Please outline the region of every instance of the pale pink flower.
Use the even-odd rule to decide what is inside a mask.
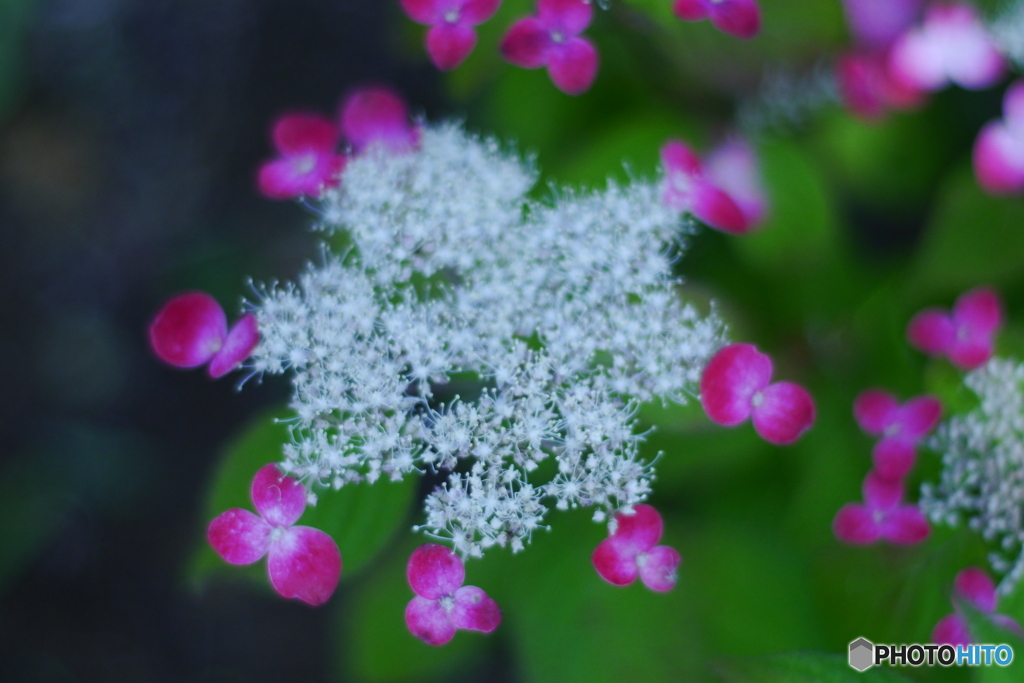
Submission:
[[[592,4],[587,0],[537,0],[537,15],[519,20],[509,30],[500,44],[501,53],[506,60],[515,65],[530,69],[546,67],[553,82],[560,90],[571,95],[579,95],[591,87],[598,69],[598,53],[591,43],[580,36],[592,20]]]
[[[963,293],[955,303],[951,314],[939,308],[925,309],[914,316],[908,325],[907,336],[910,343],[921,351],[931,355],[946,355],[954,365],[965,370],[977,368],[990,358],[994,349],[994,337],[1002,323],[1002,305],[998,294],[990,288],[982,287]]]
[[[668,591],[675,585],[677,578],[676,570],[681,560],[679,553],[671,547],[656,545],[662,536],[663,524],[660,514],[651,506],[644,504],[636,504],[631,513],[619,512],[614,517],[614,532],[599,544],[592,555],[592,562],[599,575],[608,582],[618,586],[629,585],[639,576],[645,585],[652,590],[660,592]]]
[[[272,587],[285,598],[297,598],[312,605],[322,604],[331,596],[340,578],[342,559],[337,546],[329,535],[312,527],[294,525],[304,512],[307,494],[304,487],[295,479],[281,474],[275,464],[269,464],[258,470],[251,487],[251,497],[259,515],[240,508],[233,508],[221,514],[210,523],[207,534],[210,545],[230,564],[250,564],[268,555],[268,572]]]
[[[209,363],[208,372],[211,377],[218,378],[239,366],[252,352],[259,340],[259,335],[256,317],[249,313],[240,318],[229,331],[224,311],[214,298],[203,292],[188,292],[175,297],[165,304],[149,327],[150,346],[161,360],[173,366],[183,368],[193,368]]]
[[[750,39],[756,36],[760,29],[760,12],[755,0],[674,0],[673,11],[676,16],[685,21],[697,21],[707,19],[719,30],[742,39]]]
[[[741,137],[730,137],[723,144],[716,148],[705,158],[703,166],[705,177],[734,200],[746,219],[748,228],[756,227],[764,220],[768,207],[768,201],[763,188],[756,155],[751,147]]]
[[[407,579],[416,596],[409,602],[405,612],[406,624],[412,634],[431,645],[443,645],[453,638],[457,629],[477,630],[487,633],[497,628],[501,621],[502,613],[496,602],[481,589],[474,586],[464,586],[465,570],[462,560],[448,548],[438,544],[425,544],[414,550],[407,567]]]
[[[1016,621],[1008,616],[994,613],[997,605],[997,595],[993,581],[986,572],[975,567],[968,567],[959,572],[954,581],[954,604],[955,612],[944,617],[936,624],[931,636],[931,642],[936,644],[967,645],[973,642],[966,621],[956,600],[962,600],[971,604],[977,609],[986,614],[993,623],[1020,636],[1024,636],[1024,632]]]
[[[880,50],[887,47],[917,20],[925,0],[843,0],[848,26],[856,44],[870,50]]]
[[[813,424],[815,413],[813,400],[803,387],[789,382],[770,383],[773,371],[772,360],[750,344],[732,344],[719,350],[704,369],[700,384],[700,400],[709,418],[720,425],[734,426],[751,417],[755,429],[766,441],[781,445],[792,443]]]
[[[908,473],[913,466],[916,455],[916,444],[934,428],[941,416],[942,406],[938,399],[926,395],[913,398],[901,405],[894,396],[881,390],[871,389],[861,393],[856,399],[854,405],[854,415],[861,428],[868,434],[882,437],[876,444],[872,452],[875,473],[882,478],[899,479]]]
[[[304,196],[317,197],[326,189],[337,184],[346,162],[345,156],[338,153],[339,131],[329,119],[310,113],[292,113],[280,117],[273,127],[272,140],[280,156],[261,165],[258,174],[258,187],[261,193],[272,199],[290,199]]]
[[[476,45],[477,37],[473,27],[484,22],[493,16],[501,4],[501,0],[401,0],[401,5],[410,18],[418,23],[430,26],[425,39],[427,51],[435,65],[442,70],[452,70],[464,61]]]
[[[661,148],[661,158],[664,174],[662,200],[665,205],[676,210],[690,213],[711,227],[734,234],[742,234],[754,227],[748,217],[733,198],[711,180],[697,156],[682,141],[670,140]]]
[[[976,139],[973,150],[973,168],[979,184],[986,192],[997,195],[1021,193],[1024,189],[1024,80],[1018,80],[1011,85],[1006,92],[1003,103],[1003,119],[991,121],[984,126]]]
[[[853,544],[870,544],[882,539],[899,544],[913,544],[922,541],[929,535],[930,529],[926,518],[916,505],[902,505],[903,485],[902,480],[885,478],[872,471],[866,477],[863,486],[864,504],[850,503],[840,509],[833,521],[833,532],[839,540]]]

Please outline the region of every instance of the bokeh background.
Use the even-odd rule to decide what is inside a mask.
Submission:
[[[970,147],[981,124],[1000,115],[1002,90],[940,92],[921,109],[868,124],[843,111],[828,77],[833,57],[850,43],[839,0],[761,0],[764,32],[750,43],[671,17],[669,0],[614,0],[588,30],[602,56],[594,89],[575,99],[556,91],[544,73],[504,65],[495,48],[508,24],[533,8],[528,0],[506,0],[465,65],[449,75],[438,74],[422,52],[422,32],[389,0],[0,0],[0,659],[5,681],[697,681],[844,680],[824,671],[795,679],[779,653],[841,653],[859,635],[877,642],[926,642],[935,622],[950,611],[949,593],[957,570],[984,561],[985,547],[971,532],[939,528],[921,546],[850,548],[835,541],[829,525],[840,505],[858,499],[872,444],[851,417],[853,397],[874,385],[906,398],[927,390],[943,396],[950,411],[965,406],[956,369],[910,350],[902,335],[907,319],[923,305],[948,305],[963,290],[987,282],[1004,294],[1009,322],[999,341],[1000,355],[1024,355],[1024,201],[986,197],[970,170]],[[432,649],[408,635],[400,614],[411,595],[403,577],[425,481],[339,494],[334,522],[346,565],[337,595],[319,610],[276,597],[256,570],[225,570],[204,547],[204,526],[232,500],[243,505],[250,472],[274,458],[282,435],[269,418],[284,415],[289,383],[281,377],[245,385],[163,367],[146,348],[146,327],[163,300],[184,289],[208,290],[233,313],[248,292],[247,280],[292,279],[319,250],[310,215],[295,204],[265,200],[255,191],[255,169],[271,152],[267,130],[276,115],[298,108],[333,113],[345,92],[367,83],[388,83],[403,93],[417,116],[463,119],[470,129],[512,141],[543,170],[536,196],[550,196],[550,183],[593,188],[612,178],[655,174],[660,144],[673,135],[704,149],[740,129],[758,150],[772,209],[763,230],[741,238],[703,230],[679,266],[684,296],[718,305],[737,339],[753,342],[776,358],[777,375],[806,384],[815,396],[819,417],[812,431],[789,449],[767,445],[747,425],[730,431],[710,424],[695,407],[644,407],[640,427],[654,427],[645,454],[660,457],[654,503],[666,516],[666,539],[685,557],[678,586],[668,595],[603,584],[588,557],[606,531],[584,512],[551,514],[552,528],[517,557],[500,550],[468,566],[468,582],[485,587],[505,609],[504,625],[489,637],[463,632],[446,648]],[[915,681],[971,681],[972,672],[925,669],[900,672]],[[938,475],[938,457],[922,453],[909,490]],[[1024,623],[1024,589],[999,607]],[[973,675],[982,680],[1024,680],[1016,668]]]

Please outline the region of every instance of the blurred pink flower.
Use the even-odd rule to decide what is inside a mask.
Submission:
[[[354,154],[359,154],[372,144],[379,143],[390,152],[398,154],[415,150],[419,147],[420,130],[410,121],[406,104],[403,98],[391,88],[377,85],[360,88],[354,91],[344,100],[339,115],[339,127],[344,137],[351,145]]]
[[[788,382],[770,383],[773,370],[771,359],[750,344],[732,344],[719,350],[704,369],[700,383],[700,400],[709,418],[719,424],[732,427],[751,417],[757,433],[772,444],[784,445],[796,441],[814,422],[815,410],[813,401],[804,387]]]
[[[430,26],[425,39],[427,52],[438,69],[445,70],[453,69],[463,62],[476,45],[477,37],[473,27],[486,21],[493,16],[501,4],[501,0],[401,0],[401,5],[409,17],[418,23]]]
[[[589,0],[538,0],[536,16],[521,19],[512,26],[502,40],[500,47],[503,57],[512,64],[529,69],[547,67],[549,75],[557,88],[570,95],[579,95],[590,88],[596,76],[599,58],[596,50],[591,43],[579,35],[586,29],[592,18],[592,6]]]
[[[836,65],[836,74],[840,95],[845,106],[854,114],[866,119],[879,119],[889,110],[901,110],[914,108],[924,100],[925,92],[893,77],[890,71],[888,51],[854,51],[840,55]]]
[[[273,126],[272,139],[279,156],[261,166],[258,173],[258,187],[261,193],[272,199],[290,199],[302,196],[317,197],[327,188],[337,184],[346,162],[345,156],[337,152],[339,133],[333,122],[324,117],[309,113],[292,113],[280,117]]]
[[[757,158],[753,150],[746,141],[738,137],[731,137],[707,156],[703,165],[705,177],[731,197],[744,215],[749,230],[763,222],[768,209],[768,202],[762,185]]]
[[[759,33],[761,20],[759,8],[754,0],[674,0],[673,11],[676,16],[685,21],[697,21],[709,19],[714,26],[724,32],[742,39],[751,39]]]
[[[923,310],[914,316],[908,325],[907,336],[910,343],[921,351],[931,355],[946,355],[954,365],[965,370],[971,370],[985,363],[992,355],[994,348],[994,337],[1002,323],[1002,305],[998,294],[990,288],[980,287],[962,294],[956,301],[951,314],[941,309],[931,308]]]
[[[955,579],[954,588],[954,597],[966,601],[985,614],[995,624],[1020,636],[1024,636],[1024,632],[1016,621],[1007,615],[994,614],[997,604],[997,595],[993,581],[986,572],[975,567],[968,567],[959,572]],[[955,613],[945,616],[936,624],[931,636],[931,642],[936,644],[967,645],[973,643],[966,621],[954,598]]]
[[[304,512],[306,501],[306,489],[295,479],[281,474],[275,464],[269,464],[258,470],[251,487],[251,497],[259,515],[240,508],[231,508],[210,522],[207,534],[210,545],[230,564],[250,564],[267,555],[269,579],[276,591],[285,598],[297,598],[312,605],[322,604],[332,595],[340,578],[342,559],[337,546],[328,534],[311,527],[294,525]]]
[[[902,505],[903,485],[901,480],[884,478],[870,471],[863,484],[863,495],[865,504],[850,503],[840,508],[833,522],[833,532],[839,540],[853,544],[870,544],[882,539],[899,544],[915,544],[925,539],[930,531],[927,519],[916,505]]]
[[[255,315],[247,314],[239,319],[229,332],[225,313],[213,297],[203,292],[191,292],[177,295],[163,306],[150,326],[149,333],[151,348],[161,360],[173,366],[183,368],[193,368],[209,363],[208,372],[211,377],[218,378],[234,369],[250,356],[259,341],[259,334]]]
[[[690,213],[711,227],[734,234],[743,234],[753,227],[747,216],[734,199],[710,180],[697,156],[682,141],[670,140],[661,148],[661,160],[665,175],[664,179],[662,200],[665,205],[676,210]]]
[[[854,415],[861,428],[868,434],[882,437],[875,446],[872,453],[875,474],[883,478],[900,479],[909,472],[914,463],[916,443],[935,427],[941,415],[942,405],[938,399],[926,395],[913,398],[900,405],[894,396],[881,390],[871,389],[861,393],[856,399],[854,405]]]
[[[920,14],[924,0],[842,0],[851,35],[858,46],[872,50],[879,50],[887,47],[908,28],[913,24]]]
[[[496,602],[481,589],[474,586],[463,586],[465,571],[462,560],[448,548],[438,544],[424,544],[414,551],[407,566],[407,579],[416,596],[408,603],[405,613],[406,626],[417,637],[431,645],[443,645],[453,638],[457,629],[477,630],[487,633],[497,628],[502,618],[501,611]]]
[[[632,513],[618,512],[614,519],[614,532],[599,544],[592,555],[592,562],[599,575],[608,582],[618,586],[629,585],[639,576],[645,585],[652,590],[660,592],[668,591],[675,585],[677,578],[676,570],[681,560],[679,553],[671,547],[656,545],[661,538],[663,526],[660,514],[651,506],[644,504],[633,505]]]
[[[1018,80],[1011,85],[1006,92],[1003,103],[1003,119],[991,121],[984,126],[976,139],[973,150],[973,168],[979,184],[986,192],[998,195],[1024,192],[1024,80]]]

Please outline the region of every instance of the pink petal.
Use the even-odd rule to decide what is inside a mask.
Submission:
[[[660,539],[663,531],[663,523],[660,515],[655,508],[646,504],[635,504],[631,515],[621,511],[615,514],[615,532],[612,536],[615,540],[619,548],[634,555],[641,552],[646,552],[655,546]]]
[[[877,389],[868,389],[859,394],[855,400],[853,409],[855,418],[862,430],[871,435],[880,435],[895,422],[898,416],[899,404],[896,398],[887,392]]]
[[[907,336],[911,345],[928,354],[935,355],[945,353],[955,339],[956,333],[952,320],[946,313],[938,309],[926,309],[914,316],[908,325]]]
[[[952,345],[948,352],[948,357],[953,364],[964,370],[972,370],[984,364],[993,355],[994,347],[989,339],[970,339],[962,342],[958,341]]]
[[[461,21],[471,25],[477,25],[486,21],[492,17],[501,5],[501,0],[464,0],[460,14]]]
[[[752,226],[762,221],[767,210],[767,201],[760,180],[756,156],[750,146],[740,139],[730,139],[711,153],[707,158],[704,165],[706,177],[734,200],[742,212],[747,223]]]
[[[401,96],[390,88],[383,86],[372,86],[356,90],[347,97],[342,107],[340,118],[342,131],[357,153],[374,143],[381,143],[392,153],[402,153],[415,149],[418,145],[418,133],[409,120],[407,107]]]
[[[985,125],[979,133],[973,148],[972,155],[974,173],[982,189],[991,194],[1015,194],[1024,191],[1024,135],[1015,135],[1011,129],[1001,121],[992,121]]]
[[[529,17],[516,22],[509,30],[501,41],[499,48],[504,59],[512,64],[525,68],[538,68],[545,65],[548,60],[548,50],[553,44],[549,32],[537,18]]]
[[[331,155],[336,151],[339,135],[334,123],[327,118],[316,114],[303,113],[287,114],[278,119],[273,128],[272,135],[275,147],[285,156],[297,155],[313,152]]]
[[[930,642],[941,645],[947,644],[952,645],[968,645],[972,642],[965,622],[958,614],[949,614],[941,619],[936,625],[931,634]]]
[[[836,76],[841,97],[844,104],[854,114],[867,119],[877,119],[885,113],[879,83],[881,79],[874,54],[847,53],[839,57],[836,67]]]
[[[676,550],[668,546],[657,546],[646,553],[644,558],[639,567],[640,578],[649,589],[659,592],[665,592],[673,588],[677,580],[677,568],[681,561],[681,557]]]
[[[283,157],[266,163],[260,167],[257,182],[259,191],[268,198],[277,199],[290,199],[302,196],[316,197],[320,195],[326,187],[335,185],[345,165],[346,158],[342,155],[309,152],[307,153]]]
[[[954,586],[958,595],[972,603],[978,609],[986,613],[994,612],[997,602],[997,597],[994,583],[989,575],[981,569],[974,567],[968,567],[959,572],[955,579]]]
[[[929,535],[930,529],[926,517],[915,505],[903,505],[890,512],[880,523],[879,532],[882,538],[897,544],[914,544],[922,541]]]
[[[468,56],[475,46],[477,39],[475,31],[470,27],[463,24],[441,23],[431,28],[426,35],[426,49],[436,67],[443,71],[452,70],[461,64]]]
[[[844,542],[852,544],[869,544],[878,540],[879,536],[878,526],[871,513],[864,505],[849,503],[839,510],[833,522],[833,532],[838,539]]]
[[[743,212],[732,198],[720,189],[709,182],[699,182],[694,184],[692,195],[692,211],[695,216],[709,226],[731,234],[742,234],[750,230],[752,226]]]
[[[622,586],[630,584],[636,579],[639,570],[636,561],[636,554],[623,550],[614,537],[609,537],[600,542],[592,555],[592,563],[599,576],[613,585]]]
[[[900,407],[898,415],[899,433],[902,438],[918,440],[932,430],[939,421],[942,411],[942,404],[936,397],[924,395],[912,399]]]
[[[596,77],[599,63],[599,58],[596,50],[586,39],[575,37],[560,45],[553,45],[548,52],[548,73],[557,88],[569,95],[579,95],[589,89]]]
[[[207,531],[207,538],[214,550],[229,563],[239,565],[249,564],[260,559],[269,550],[272,527],[265,521],[250,511],[233,507],[212,520]]]
[[[733,426],[746,420],[751,412],[751,401],[755,393],[764,389],[769,383],[773,370],[770,358],[749,344],[733,344],[719,350],[704,369],[700,385],[700,400],[707,414],[712,421],[725,426]]]
[[[699,159],[689,148],[686,144],[678,140],[670,140],[663,145],[660,151],[661,161],[667,176],[676,173],[688,176],[700,176],[702,168]]]
[[[1006,69],[1005,61],[994,45],[973,8],[968,5],[954,5],[949,8],[951,17],[955,16],[955,21],[947,22],[945,27],[946,67],[950,80],[965,88],[972,89],[982,89],[993,85],[1001,79]]]
[[[258,323],[256,317],[252,314],[245,314],[229,331],[221,348],[213,357],[208,368],[211,377],[217,378],[231,371],[249,357],[259,341]]]
[[[444,13],[447,8],[444,0],[401,0],[401,6],[406,13],[412,20],[425,25],[434,25],[444,20]]]
[[[801,386],[788,382],[779,382],[770,385],[760,392],[760,400],[756,394],[752,401],[752,419],[755,430],[766,440],[776,445],[787,445],[797,440],[813,423],[815,416],[815,407],[810,394]]]
[[[576,36],[585,30],[592,20],[593,9],[590,0],[538,0],[537,6],[538,18],[543,25],[552,33],[559,33],[566,37]]]
[[[921,29],[916,29],[907,32],[893,44],[889,57],[889,69],[893,76],[899,81],[918,89],[928,91],[938,90],[946,84],[948,79],[944,66],[944,48]]]
[[[287,527],[293,524],[301,517],[306,505],[306,490],[296,479],[281,474],[277,466],[272,463],[261,468],[255,476],[251,486],[251,497],[258,512],[270,525]]]
[[[462,560],[447,547],[437,544],[423,544],[413,552],[407,566],[407,578],[411,587],[416,594],[429,600],[436,600],[454,594],[464,581],[465,571]]]
[[[405,613],[405,620],[408,628],[413,635],[431,645],[440,646],[451,640],[455,635],[456,627],[453,617],[438,601],[416,596],[408,603]]]
[[[868,509],[874,512],[885,512],[893,510],[899,505],[903,495],[903,483],[898,479],[887,478],[872,470],[866,477],[862,486],[863,497]]]
[[[848,25],[853,36],[858,43],[875,48],[883,48],[889,45],[906,29],[913,23],[920,10],[923,0],[843,0]]]
[[[708,12],[705,0],[676,0],[673,4],[673,13],[679,18],[685,21],[698,21],[708,18]]]
[[[1008,630],[1014,633],[1019,637],[1024,637],[1024,630],[1016,620],[1006,615],[1000,614],[992,614],[990,617],[991,621],[1001,628]]]
[[[342,558],[336,543],[329,535],[320,530],[304,526],[295,526],[281,531],[281,536],[271,543],[268,558],[268,569],[271,582],[280,595],[287,598],[297,598],[314,606],[327,602],[339,582],[342,566]]]
[[[708,8],[711,23],[720,30],[726,33],[742,39],[750,39],[756,36],[760,29],[760,13],[757,4],[752,0],[712,0]]]
[[[879,440],[872,450],[872,458],[874,466],[874,471],[881,479],[898,480],[905,476],[913,467],[916,457],[916,451],[913,443],[899,438],[890,437]]]
[[[974,337],[982,337],[994,334],[1002,324],[1002,304],[999,296],[992,288],[983,287],[972,290],[961,295],[954,304],[952,318],[959,337],[963,334],[961,330]]]
[[[501,621],[502,613],[497,603],[480,588],[473,586],[463,586],[454,593],[454,606],[451,616],[457,628],[489,632],[497,628]]]
[[[210,360],[221,347],[227,332],[226,316],[219,304],[208,294],[201,292],[189,292],[175,297],[166,303],[157,315],[149,329],[150,346],[161,360],[173,366],[185,368],[198,366]]]

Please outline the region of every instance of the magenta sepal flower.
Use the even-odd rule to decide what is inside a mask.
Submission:
[[[673,11],[676,16],[685,21],[697,21],[707,19],[719,30],[742,39],[750,39],[756,36],[760,29],[760,14],[758,6],[754,0],[674,0]]]
[[[592,562],[600,577],[614,585],[623,586],[630,584],[639,576],[645,585],[653,591],[664,592],[673,589],[677,579],[677,568],[681,560],[679,553],[671,547],[656,545],[661,538],[663,527],[661,516],[653,507],[645,504],[633,505],[633,513],[618,512],[614,519],[614,532],[599,544],[592,555]]]
[[[261,193],[272,199],[290,199],[302,196],[313,197],[319,196],[326,188],[337,184],[346,162],[346,156],[337,153],[340,132],[329,119],[311,113],[294,113],[285,115],[278,119],[273,128],[272,137],[274,145],[281,156],[262,165],[258,173],[258,187]]]
[[[392,89],[385,86],[371,86],[355,90],[344,101],[339,116],[339,125],[344,136],[351,145],[354,153],[358,154],[373,144],[380,144],[391,153],[399,154],[413,151],[419,147],[420,129],[411,123],[406,105],[402,97]]]
[[[756,156],[752,148],[741,138],[731,137],[707,156],[703,165],[705,175],[711,183],[727,194],[736,204],[743,214],[749,230],[758,225],[764,220],[768,207],[768,202],[762,185]]]
[[[925,309],[914,316],[908,325],[907,336],[910,343],[921,351],[931,355],[946,355],[954,365],[965,370],[977,368],[990,358],[994,349],[994,337],[1002,323],[1002,306],[998,294],[990,288],[980,287],[962,294],[955,303],[951,314],[941,309],[933,308]]]
[[[951,4],[935,3],[927,9],[922,26],[908,30],[893,44],[890,56],[890,66],[894,77],[911,86],[926,91],[937,91],[951,82],[968,89],[982,89],[993,85],[1001,79],[1006,69],[1005,60],[996,48],[973,7],[967,4]]]
[[[840,509],[833,521],[833,532],[839,540],[853,544],[870,544],[882,539],[899,544],[913,544],[922,541],[929,535],[930,529],[926,518],[916,505],[902,505],[903,485],[902,480],[885,478],[872,471],[866,477],[863,486],[864,504],[849,503]]]
[[[237,367],[250,356],[259,341],[257,321],[254,315],[246,314],[228,331],[225,312],[212,296],[203,292],[189,292],[173,297],[159,312],[149,328],[149,338],[152,349],[162,361],[179,368],[193,368],[209,363],[208,372],[212,378],[219,378]]]
[[[890,74],[888,52],[853,51],[840,56],[836,65],[836,75],[840,95],[844,104],[852,113],[865,119],[880,119],[889,109],[906,110],[917,106],[925,99],[925,92],[895,78]]]
[[[438,69],[447,71],[455,68],[465,60],[476,45],[477,37],[473,27],[484,22],[494,15],[501,4],[501,0],[401,0],[401,5],[409,17],[418,23],[430,26],[425,39],[427,52]]]
[[[587,0],[538,0],[536,16],[521,19],[511,27],[501,42],[500,49],[503,57],[512,64],[529,69],[547,67],[549,75],[557,88],[570,95],[579,95],[590,88],[596,76],[599,60],[597,51],[590,42],[580,36],[592,19],[592,4]]]
[[[954,604],[955,612],[944,617],[936,624],[931,636],[931,642],[936,644],[967,645],[973,642],[968,629],[967,623],[957,603],[957,599],[966,601],[985,614],[995,624],[1020,636],[1024,636],[1021,626],[1009,616],[994,613],[997,605],[997,595],[993,581],[986,572],[975,567],[968,567],[959,572],[954,581]]]
[[[700,383],[700,400],[710,420],[725,426],[734,426],[751,417],[755,430],[767,441],[780,445],[792,443],[812,425],[815,415],[814,403],[807,391],[800,386],[789,382],[770,383],[773,371],[772,360],[750,344],[733,344],[719,350],[704,369]]]
[[[753,226],[748,217],[732,197],[711,181],[697,156],[681,141],[669,140],[660,151],[664,174],[662,201],[667,207],[690,213],[711,227],[733,234],[742,234],[750,230]]]
[[[913,466],[916,455],[916,445],[922,437],[933,429],[941,416],[942,406],[938,399],[926,395],[913,398],[900,405],[895,397],[881,390],[871,389],[861,393],[854,402],[854,415],[861,428],[868,434],[882,437],[876,444],[872,453],[875,473],[882,478],[899,479],[908,473]]]
[[[850,32],[858,45],[871,49],[885,49],[916,21],[919,15],[924,0],[842,0]]]
[[[412,634],[429,644],[437,646],[445,644],[453,638],[457,629],[477,630],[487,633],[497,628],[501,621],[502,613],[497,603],[480,588],[473,586],[463,586],[465,571],[462,560],[449,549],[439,544],[424,544],[415,550],[411,556],[407,568],[407,579],[416,596],[409,602],[405,612],[406,624]]]
[[[976,139],[973,151],[973,168],[979,184],[986,192],[998,195],[1024,192],[1024,80],[1018,80],[1009,87],[1004,97],[1003,108],[1003,119],[991,121],[984,126]]]
[[[304,526],[293,526],[303,513],[306,505],[306,490],[295,478],[282,475],[275,464],[269,464],[258,470],[251,487],[251,497],[259,515],[240,508],[233,508],[221,514],[210,523],[207,533],[208,539],[215,551],[231,564],[250,564],[267,555],[269,579],[276,591],[285,598],[297,598],[312,605],[322,604],[332,595],[340,578],[342,559],[336,543],[329,535],[315,528]]]

